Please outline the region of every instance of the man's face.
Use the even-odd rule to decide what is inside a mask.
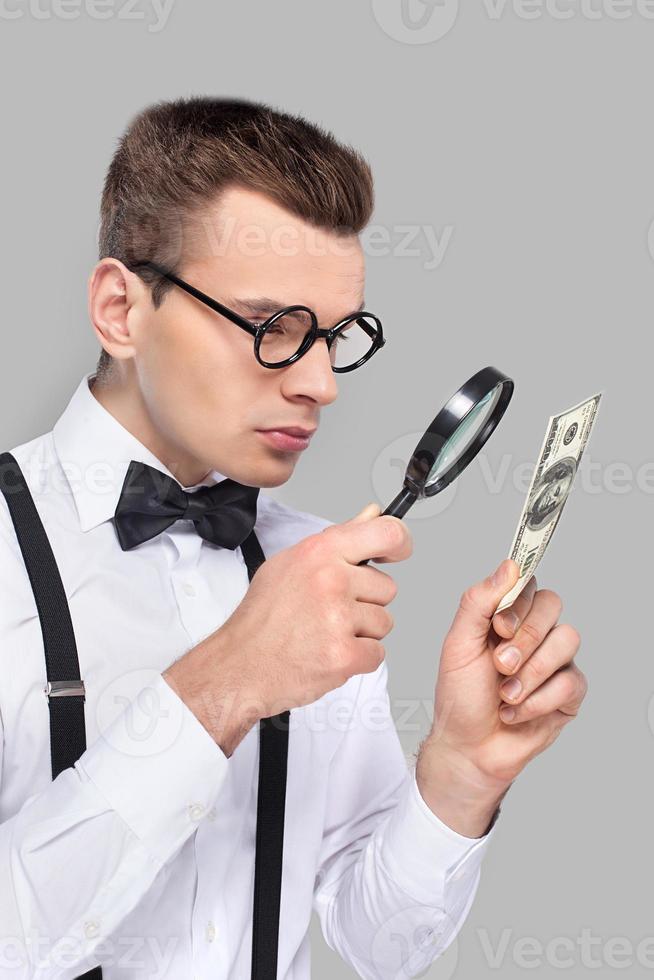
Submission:
[[[567,496],[572,481],[570,476],[567,472],[545,488],[539,502],[539,507],[541,511],[553,508],[558,504],[561,498]]]
[[[264,487],[281,485],[289,479],[302,452],[277,449],[257,430],[298,426],[310,430],[318,426],[321,407],[334,401],[339,391],[324,338],[319,340],[295,363],[280,369],[263,368],[254,357],[254,337],[174,285],[158,310],[140,303],[135,364],[140,390],[149,414],[160,433],[186,457],[191,456],[243,483]],[[313,228],[261,194],[237,187],[225,191],[216,210],[205,213],[205,225],[193,254],[200,256],[181,265],[179,276],[256,324],[285,305],[302,304],[314,309],[320,327],[329,328],[364,304],[365,263],[358,235],[343,237]],[[251,303],[261,296],[276,301],[257,310]]]

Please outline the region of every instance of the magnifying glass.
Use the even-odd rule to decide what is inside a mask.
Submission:
[[[463,471],[479,452],[497,426],[508,406],[514,390],[514,381],[493,367],[486,367],[475,374],[459,388],[436,416],[415,448],[407,467],[402,490],[381,514],[402,518],[418,499],[435,495],[444,489]],[[370,558],[357,564],[365,565]]]

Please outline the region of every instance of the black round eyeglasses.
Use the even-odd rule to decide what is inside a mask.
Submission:
[[[325,337],[334,373],[344,373],[356,369],[370,359],[375,352],[385,345],[381,321],[375,314],[362,310],[356,311],[329,329],[319,329],[315,312],[303,305],[294,305],[283,308],[259,324],[255,324],[154,262],[147,261],[132,264],[131,269],[148,268],[170,281],[253,336],[255,357],[262,366],[273,369],[288,366],[304,355],[318,338]]]

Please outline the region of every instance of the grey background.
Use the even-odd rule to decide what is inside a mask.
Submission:
[[[98,350],[86,310],[86,281],[94,263],[100,188],[117,139],[130,117],[148,102],[186,94],[229,94],[260,98],[318,121],[364,152],[375,169],[377,204],[372,223],[387,231],[387,248],[367,246],[367,306],[382,315],[389,344],[364,370],[340,378],[340,394],[288,485],[273,492],[289,504],[341,522],[373,499],[385,507],[400,486],[396,439],[410,443],[454,389],[475,370],[492,363],[516,378],[516,395],[500,431],[435,513],[417,505],[407,518],[416,542],[411,560],[388,568],[400,586],[393,607],[396,625],[386,642],[394,712],[408,757],[428,731],[440,645],[464,587],[492,571],[509,548],[525,491],[513,479],[534,464],[548,417],[601,389],[605,396],[581,475],[537,578],[564,598],[563,619],[578,627],[584,640],[577,661],[589,679],[589,691],[578,719],[522,773],[505,800],[498,833],[484,863],[477,898],[455,948],[426,972],[428,977],[560,976],[562,969],[548,945],[564,936],[576,946],[565,972],[573,976],[649,976],[654,966],[650,886],[652,705],[650,570],[653,469],[649,414],[654,266],[647,239],[654,212],[652,109],[654,22],[644,3],[558,0],[564,19],[553,8],[472,3],[458,11],[451,0],[431,8],[412,0],[413,29],[402,21],[401,1],[208,4],[177,0],[160,31],[151,5],[142,1],[127,18],[122,0],[115,0],[106,20],[95,19],[83,1],[58,13],[47,0],[15,0],[16,19],[0,16],[0,74],[4,92],[1,178],[2,360],[0,439],[5,449],[50,429],[84,371],[93,369]],[[313,919],[314,977],[334,979],[354,974],[325,944]],[[451,235],[441,263],[433,267],[423,228]],[[520,943],[530,936],[542,944],[541,952],[520,965]],[[580,950],[584,932],[593,939],[593,966]],[[440,39],[429,34],[450,14],[455,23]],[[488,481],[503,461],[508,471],[498,487]],[[487,948],[507,945],[494,966]],[[403,225],[413,229],[409,255]]]

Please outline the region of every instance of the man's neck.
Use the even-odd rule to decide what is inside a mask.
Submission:
[[[101,385],[97,384],[94,374],[89,380],[89,389],[98,402],[126,429],[165,465],[183,487],[190,487],[201,483],[209,472],[197,459],[170,445],[152,423],[143,400],[135,387],[117,379]]]

